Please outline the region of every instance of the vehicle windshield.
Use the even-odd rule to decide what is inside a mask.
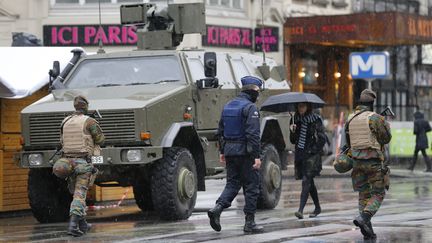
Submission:
[[[178,60],[175,56],[147,56],[143,57],[114,58],[106,59],[90,59],[82,61],[65,84],[66,87],[72,89],[80,88],[103,87],[115,86],[136,85],[158,84],[171,83],[179,83],[183,84],[185,82],[182,74]]]

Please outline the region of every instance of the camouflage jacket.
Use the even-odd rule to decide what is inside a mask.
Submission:
[[[85,126],[87,130],[91,135],[95,144],[100,145],[102,145],[105,139],[103,132],[98,123],[95,119],[91,118],[90,118],[86,120]]]
[[[390,125],[385,119],[384,117],[376,113],[369,117],[369,126],[373,134],[381,145],[382,149],[378,150],[370,148],[366,149],[351,149],[351,154],[354,159],[368,159],[379,158],[380,160],[384,160],[384,145],[389,143],[391,139]],[[348,118],[348,121],[355,115],[365,110],[369,110],[367,106],[356,106],[354,113],[350,114]],[[348,131],[347,127],[347,123],[345,123],[345,131]]]

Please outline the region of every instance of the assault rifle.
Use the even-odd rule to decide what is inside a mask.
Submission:
[[[384,110],[380,112],[380,115],[387,117],[395,118],[395,114],[394,113],[388,105]]]

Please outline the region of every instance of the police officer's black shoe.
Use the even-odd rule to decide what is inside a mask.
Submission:
[[[86,219],[83,217],[81,217],[79,221],[79,228],[84,234],[90,231],[90,230],[92,226],[92,224],[87,223]]]
[[[210,220],[210,224],[212,228],[216,231],[221,231],[220,218],[221,213],[223,210],[223,206],[219,204],[216,204],[216,206],[208,211],[208,216]]]
[[[76,215],[71,215],[68,228],[68,235],[73,235],[71,236],[77,237],[82,236],[84,233],[80,230],[79,225],[79,223],[80,217]]]
[[[304,217],[303,218],[303,213],[299,211],[297,211],[296,213],[295,211],[295,216],[299,219],[303,219]]]
[[[360,215],[353,220],[353,223],[360,228],[361,232],[362,233],[364,237],[372,237],[374,233],[373,232],[369,227],[368,225],[369,221],[367,221]]]
[[[254,221],[255,215],[253,214],[246,214],[245,219],[244,232],[249,233],[260,233],[264,232],[264,231],[263,227],[259,226],[256,225],[255,220]]]

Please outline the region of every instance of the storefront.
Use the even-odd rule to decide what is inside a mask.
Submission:
[[[419,80],[420,74],[427,78],[428,70],[422,63],[422,50],[420,45],[432,43],[432,18],[396,12],[384,12],[382,13],[360,13],[347,15],[288,18],[284,26],[284,57],[290,79],[293,84],[293,90],[316,93],[325,100],[329,108],[323,111],[325,116],[333,120],[340,111],[351,110],[355,104],[360,93],[367,85],[366,80],[353,80],[349,74],[349,56],[351,52],[374,51],[388,51],[390,55],[390,66],[391,74],[388,78],[373,80],[372,85],[378,96],[376,104],[378,111],[389,104],[397,115],[397,120],[410,120],[415,106],[419,105],[422,110],[430,108],[421,106],[418,95],[420,89],[424,96],[430,97],[425,88],[431,86],[428,82]],[[423,84],[419,89],[419,81]]]

